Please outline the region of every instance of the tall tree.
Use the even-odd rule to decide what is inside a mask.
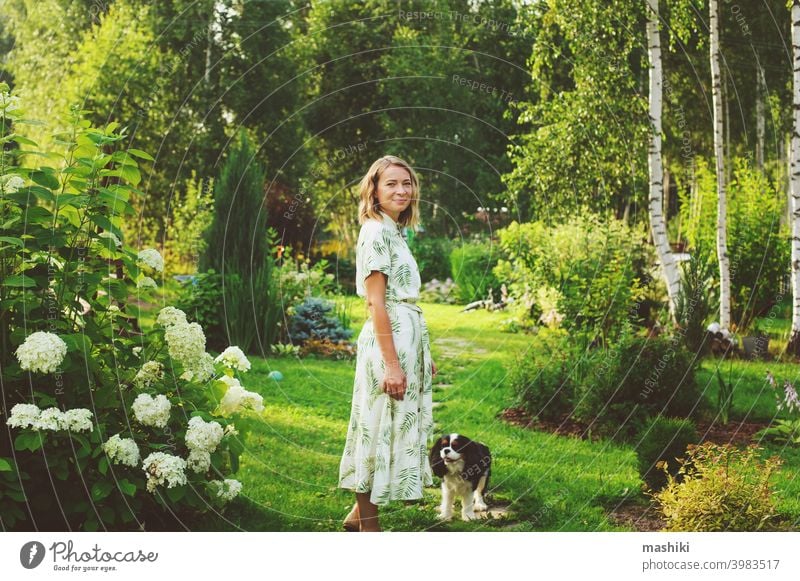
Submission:
[[[796,354],[800,354],[800,0],[793,0],[791,10],[792,53],[793,61],[793,124],[791,144],[790,187],[792,240],[791,245],[791,269],[793,302],[791,335],[788,350]]]
[[[730,270],[727,243],[727,198],[725,172],[723,123],[723,108],[720,65],[720,29],[719,4],[718,0],[709,0],[710,54],[712,85],[714,148],[715,155],[718,205],[717,210],[717,251],[720,273],[720,324],[723,329],[729,329],[731,324],[731,295]]]
[[[662,115],[663,71],[662,67],[658,0],[647,0],[648,5],[647,26],[648,52],[650,62],[649,81],[649,113],[652,127],[650,145],[648,152],[649,182],[649,207],[650,225],[654,244],[658,254],[668,292],[670,312],[674,320],[676,313],[676,303],[680,289],[680,278],[675,258],[669,245],[664,204],[662,150],[661,146],[662,134]]]

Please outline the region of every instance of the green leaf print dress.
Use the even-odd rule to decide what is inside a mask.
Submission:
[[[377,505],[384,505],[393,500],[422,499],[423,487],[433,484],[427,449],[433,434],[432,399],[432,363],[428,330],[421,308],[414,303],[419,296],[420,278],[417,264],[402,236],[399,225],[383,213],[383,220],[369,219],[362,225],[357,245],[356,260],[356,291],[359,296],[366,297],[364,281],[375,270],[385,273],[388,277],[385,301],[391,324],[393,339],[401,367],[407,376],[407,388],[402,400],[393,399],[384,392],[382,385],[385,365],[375,334],[371,316],[366,320],[358,337],[356,365],[350,421],[339,473],[339,487],[361,493],[370,492],[370,501]]]

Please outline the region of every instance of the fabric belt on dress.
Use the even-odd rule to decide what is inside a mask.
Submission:
[[[423,312],[420,306],[417,305],[416,302],[417,299],[411,298],[406,298],[393,301],[386,301],[390,304],[395,304],[407,306],[420,313]]]

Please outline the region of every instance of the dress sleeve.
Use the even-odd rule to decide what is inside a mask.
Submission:
[[[365,290],[365,281],[372,271],[379,271],[389,276],[391,272],[391,240],[389,234],[385,228],[365,227],[358,250],[359,281],[361,289]]]

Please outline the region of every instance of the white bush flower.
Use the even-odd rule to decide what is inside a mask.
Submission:
[[[15,193],[25,185],[24,179],[16,175],[5,175],[0,177],[0,192],[7,194]]]
[[[33,426],[41,413],[41,410],[35,404],[29,404],[19,403],[14,406],[11,411],[11,415],[6,422],[8,426],[16,428],[28,428]]]
[[[134,355],[137,357],[139,357],[143,349],[143,347],[141,346],[134,346],[132,350]]]
[[[177,324],[187,324],[186,314],[181,310],[171,306],[167,306],[160,310],[157,319],[157,323],[163,327],[168,327]]]
[[[149,249],[144,249],[138,253],[138,261],[155,271],[162,272],[164,267],[164,262],[162,257],[157,250],[151,248]]]
[[[87,431],[91,432],[93,428],[92,418],[93,414],[90,410],[82,408],[78,408],[74,409],[68,410],[63,414],[65,428],[73,432]]]
[[[144,289],[157,288],[157,284],[154,279],[148,276],[145,276],[140,278],[137,282],[137,289]]]
[[[134,467],[140,462],[140,451],[134,440],[129,438],[120,438],[120,434],[116,434],[103,444],[103,449],[108,455],[110,461],[116,464],[120,464]]]
[[[183,365],[184,369],[194,369],[195,366],[205,352],[205,345],[206,339],[201,326],[197,323],[176,323],[166,328],[165,335],[165,339],[168,345],[168,349],[170,357]]]
[[[217,448],[224,434],[224,430],[220,424],[214,421],[208,422],[204,421],[201,417],[195,416],[189,420],[188,427],[185,437],[186,446],[191,450],[200,450],[211,453]]]
[[[227,502],[238,496],[242,489],[242,484],[238,480],[232,479],[226,479],[223,481],[216,480],[209,482],[209,487],[216,495],[224,501]]]
[[[36,430],[47,430],[58,431],[66,428],[64,413],[56,407],[51,407],[42,411],[41,413],[33,423],[32,427]]]
[[[144,425],[150,426],[158,428],[163,428],[168,423],[171,406],[170,402],[164,395],[160,394],[154,398],[148,394],[140,394],[135,400],[132,405],[132,409],[137,420]]]
[[[166,484],[168,488],[185,484],[187,481],[185,473],[186,463],[184,459],[173,455],[160,452],[153,452],[143,461],[143,469],[147,475],[147,490],[152,493],[158,485]]]
[[[195,449],[190,451],[187,461],[188,468],[197,473],[202,474],[208,471],[211,465],[211,457],[209,452],[203,450]]]
[[[234,378],[235,384],[230,384],[220,403],[220,412],[225,415],[249,409],[259,412],[264,410],[262,395],[245,390]],[[231,383],[226,380],[225,383]]]
[[[189,381],[193,381],[204,382],[212,378],[215,374],[214,361],[211,355],[204,352],[200,357],[200,358],[190,363],[188,368],[181,374],[180,378]]]
[[[49,373],[56,371],[61,364],[67,352],[67,345],[58,335],[48,332],[33,332],[15,352],[22,369],[36,372]]]
[[[218,363],[222,362],[225,367],[245,372],[251,369],[251,365],[244,353],[238,346],[228,346],[214,361]]]
[[[133,380],[136,387],[141,388],[148,388],[159,381],[163,379],[164,375],[162,364],[156,361],[147,361],[137,373]]]

